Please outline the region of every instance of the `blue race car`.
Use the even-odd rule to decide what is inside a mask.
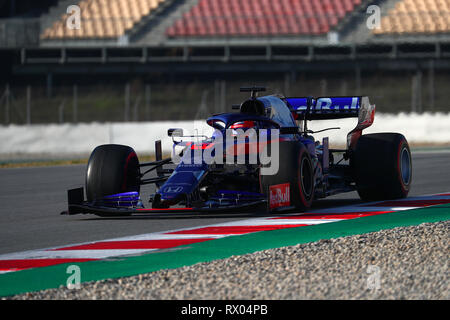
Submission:
[[[241,92],[251,92],[251,96],[239,105],[232,106],[239,111],[213,115],[205,121],[215,130],[211,137],[184,135],[182,129],[169,129],[168,134],[173,139],[173,152],[170,158],[162,159],[161,141],[155,141],[156,162],[140,163],[134,150],[128,146],[109,144],[96,147],[89,158],[86,175],[85,192],[83,187],[68,191],[68,214],[91,213],[101,216],[112,216],[169,212],[194,212],[256,210],[262,208],[267,211],[291,210],[304,211],[311,207],[313,201],[335,194],[356,190],[362,200],[369,201],[407,197],[412,179],[412,159],[408,143],[403,135],[396,133],[361,134],[363,130],[374,122],[375,106],[370,104],[368,97],[286,97],[275,95],[258,97],[258,92],[265,91],[264,87],[241,88]],[[358,117],[357,126],[347,134],[347,145],[345,149],[330,149],[327,137],[320,142],[315,140],[307,126],[308,121],[345,118]],[[149,184],[156,185],[156,192],[150,196],[151,207],[145,207],[140,196],[140,187]],[[339,128],[328,128],[321,131]]]

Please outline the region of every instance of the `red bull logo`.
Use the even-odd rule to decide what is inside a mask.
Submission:
[[[290,206],[290,184],[288,183],[284,183],[286,184],[281,184],[270,186],[269,191],[269,201],[270,209],[272,209],[280,207]]]

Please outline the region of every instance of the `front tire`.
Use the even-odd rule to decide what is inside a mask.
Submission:
[[[374,201],[379,200],[403,198],[407,196],[411,187],[412,177],[412,159],[410,149],[407,141],[403,135],[396,133],[379,133],[363,135],[359,138],[353,155],[351,161],[357,191],[361,199],[365,201]]]
[[[87,200],[90,202],[105,196],[121,193],[135,191],[139,192],[140,188],[140,171],[138,158],[134,150],[130,147],[122,145],[108,144],[96,147],[89,158],[86,175],[86,190]]]

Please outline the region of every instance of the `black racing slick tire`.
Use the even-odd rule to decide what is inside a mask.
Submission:
[[[377,133],[362,135],[359,139],[351,159],[351,164],[357,191],[361,199],[365,201],[371,201],[403,198],[407,196],[411,187],[412,177],[412,159],[410,149],[407,141],[403,135],[396,133]]]
[[[306,147],[301,143],[297,141],[280,141],[279,148],[279,164],[278,173],[271,175],[264,175],[260,174],[260,184],[261,192],[265,194],[268,198],[269,206],[270,211],[270,187],[272,186],[289,184],[290,196],[290,205],[301,211],[306,210],[311,207],[314,196],[314,172],[312,160]]]
[[[97,146],[90,156],[88,163],[86,175],[86,192],[87,200],[91,202],[102,197],[119,193],[135,191],[139,192],[140,188],[140,170],[138,158],[134,150],[130,147],[122,145],[110,144]]]

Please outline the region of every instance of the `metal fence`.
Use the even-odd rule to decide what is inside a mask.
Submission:
[[[4,125],[13,124],[23,124],[79,122],[105,122],[177,120],[188,120],[204,118],[214,113],[230,111],[232,105],[243,101],[247,96],[239,91],[239,87],[253,85],[267,85],[267,94],[275,93],[290,96],[328,96],[367,95],[377,107],[377,112],[389,113],[410,112],[450,112],[450,92],[447,88],[450,81],[450,74],[444,70],[430,68],[415,70],[383,70],[342,72],[317,71],[277,74],[258,74],[256,78],[250,74],[218,75],[199,76],[195,79],[182,77],[162,82],[160,77],[146,78],[134,77],[122,82],[110,83],[92,80],[85,82],[79,80],[70,84],[53,84],[50,90],[45,84],[34,83],[28,85],[6,84],[0,85],[0,123]]]

